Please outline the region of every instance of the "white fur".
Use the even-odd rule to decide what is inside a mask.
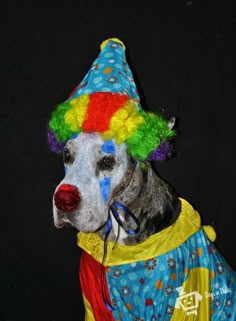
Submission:
[[[113,201],[113,191],[115,187],[119,185],[128,169],[128,156],[125,144],[118,145],[114,143],[116,150],[114,157],[116,162],[114,168],[110,171],[101,171],[96,173],[96,168],[99,160],[104,157],[104,153],[101,150],[101,146],[104,142],[102,138],[97,134],[89,134],[81,133],[76,138],[69,141],[66,146],[70,151],[74,158],[74,162],[67,167],[66,173],[64,178],[58,186],[55,193],[61,184],[70,184],[76,186],[79,191],[81,199],[80,203],[77,209],[70,213],[63,213],[58,210],[53,201],[53,214],[55,226],[62,227],[64,223],[70,221],[75,228],[84,232],[94,232],[106,224],[109,211],[109,206]],[[99,182],[99,181],[105,177],[111,177],[110,193],[108,200],[105,202],[102,197]],[[113,230],[118,230],[117,224],[113,219]],[[123,232],[120,232],[120,238],[123,239]]]

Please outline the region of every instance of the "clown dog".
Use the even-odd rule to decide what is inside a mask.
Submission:
[[[78,237],[78,244],[84,251],[81,258],[80,269],[80,279],[86,311],[86,320],[93,321],[107,320],[164,321],[198,320],[203,321],[236,320],[236,278],[234,273],[212,243],[215,239],[215,231],[209,226],[202,227],[199,215],[187,201],[178,197],[171,187],[154,173],[148,161],[153,160],[164,160],[170,156],[171,149],[169,141],[174,135],[173,120],[168,122],[159,115],[143,111],[132,74],[126,61],[124,44],[118,39],[114,38],[102,42],[100,54],[83,80],[75,89],[66,101],[56,108],[49,123],[48,139],[51,149],[56,152],[64,151],[65,177],[56,189],[53,199],[53,212],[55,227],[62,227],[65,223],[69,223],[79,230]]]

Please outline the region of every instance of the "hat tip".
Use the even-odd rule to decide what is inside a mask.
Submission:
[[[125,51],[126,48],[124,44],[120,39],[116,38],[109,38],[105,40],[101,43],[100,47],[101,51],[102,51],[107,44],[107,43],[111,41],[116,42],[122,45],[122,46]]]

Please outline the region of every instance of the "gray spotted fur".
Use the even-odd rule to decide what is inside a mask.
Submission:
[[[151,235],[159,231],[172,224],[178,217],[180,210],[180,203],[177,196],[170,186],[154,173],[150,164],[146,164],[146,168],[142,168],[139,163],[135,163],[128,153],[125,144],[115,145],[116,150],[114,166],[109,170],[99,171],[97,165],[104,155],[101,151],[101,146],[104,142],[100,136],[96,134],[87,134],[81,133],[78,137],[68,142],[66,147],[72,156],[72,161],[68,166],[66,174],[64,178],[58,187],[62,184],[71,184],[77,187],[81,195],[81,202],[78,208],[69,214],[60,212],[53,203],[54,224],[58,227],[62,227],[65,222],[69,222],[76,228],[84,232],[97,232],[103,239],[105,226],[108,217],[110,205],[115,201],[119,201],[133,212],[140,222],[140,230],[138,234],[133,236],[128,235],[123,239],[123,243],[128,244],[135,244],[141,242]],[[111,176],[111,185],[109,198],[107,202],[102,200],[99,188],[99,180],[107,176]],[[135,228],[134,222],[128,216],[123,213],[119,212],[120,216],[125,224],[128,228]],[[110,240],[117,241],[117,234],[112,230],[110,236]]]

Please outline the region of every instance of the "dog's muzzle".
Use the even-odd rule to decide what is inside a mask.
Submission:
[[[68,184],[62,184],[58,189],[54,195],[54,199],[55,205],[59,211],[66,212],[70,212],[74,210],[79,206],[80,200],[80,195],[79,190],[75,186]]]

